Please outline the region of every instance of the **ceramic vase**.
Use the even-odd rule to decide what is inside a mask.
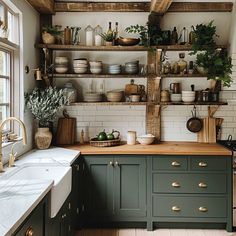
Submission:
[[[50,33],[44,32],[42,34],[42,39],[44,44],[55,44],[56,39],[55,36],[51,35]]]
[[[52,139],[52,134],[49,129],[50,128],[38,128],[36,133],[35,134],[35,144],[37,148],[42,150],[44,149],[48,149],[50,146]]]

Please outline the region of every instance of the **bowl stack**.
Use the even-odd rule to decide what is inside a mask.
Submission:
[[[115,64],[111,65],[109,65],[108,68],[108,73],[111,74],[115,75],[116,74],[120,74],[121,72],[121,65]]]
[[[133,62],[129,62],[125,63],[125,72],[128,74],[138,74],[139,70],[139,61],[131,61]]]
[[[102,61],[91,61],[90,63],[89,61],[90,67],[90,72],[93,74],[98,74],[102,73]]]
[[[87,73],[88,69],[88,63],[87,59],[83,58],[79,58],[81,59],[75,59],[73,60],[73,64],[74,72],[77,74],[83,74]]]
[[[111,90],[113,91],[109,91],[106,93],[107,99],[109,102],[120,102],[122,100],[124,93],[124,91],[122,90]]]
[[[98,102],[102,101],[102,94],[100,93],[85,93],[84,96],[84,101],[87,102]]]
[[[194,102],[195,100],[195,91],[182,91],[182,101],[185,102]]]
[[[55,72],[58,73],[62,73],[62,74],[67,72],[69,68],[68,67],[68,63],[69,61],[67,57],[55,57]]]

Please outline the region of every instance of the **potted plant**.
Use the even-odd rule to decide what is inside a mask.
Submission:
[[[38,128],[35,134],[35,144],[38,149],[45,149],[49,148],[52,140],[52,134],[49,129],[49,124],[55,121],[58,111],[62,109],[65,104],[66,106],[69,102],[69,96],[66,96],[63,89],[58,90],[56,87],[49,87],[45,89],[36,88],[30,93],[25,93],[25,105],[32,113],[34,117],[38,123]]]
[[[105,41],[105,45],[107,46],[111,46],[113,45],[113,41],[116,39],[117,35],[115,31],[113,29],[111,32],[105,33],[100,34],[100,35],[103,39]]]
[[[42,36],[43,43],[48,44],[55,44],[56,40],[56,38],[61,36],[62,34],[61,27],[57,25],[55,26],[45,26],[43,27]]]

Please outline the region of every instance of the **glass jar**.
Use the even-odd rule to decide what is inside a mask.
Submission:
[[[85,42],[86,46],[93,46],[94,44],[94,30],[89,24],[85,29]]]
[[[95,46],[102,46],[102,44],[103,44],[101,35],[102,33],[102,27],[99,25],[97,25],[94,30],[94,33],[95,37],[94,35]]]
[[[180,74],[183,75],[186,73],[187,73],[187,63],[184,59],[185,57],[185,53],[179,53],[179,58],[178,65]]]
[[[64,91],[65,97],[66,95],[69,99],[69,103],[73,103],[77,102],[77,90],[73,85],[71,82],[67,82],[64,86]]]

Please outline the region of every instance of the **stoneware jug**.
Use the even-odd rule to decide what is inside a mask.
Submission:
[[[42,150],[44,149],[48,149],[50,146],[52,139],[52,134],[49,130],[49,128],[38,128],[36,133],[35,134],[35,143],[37,148]]]

